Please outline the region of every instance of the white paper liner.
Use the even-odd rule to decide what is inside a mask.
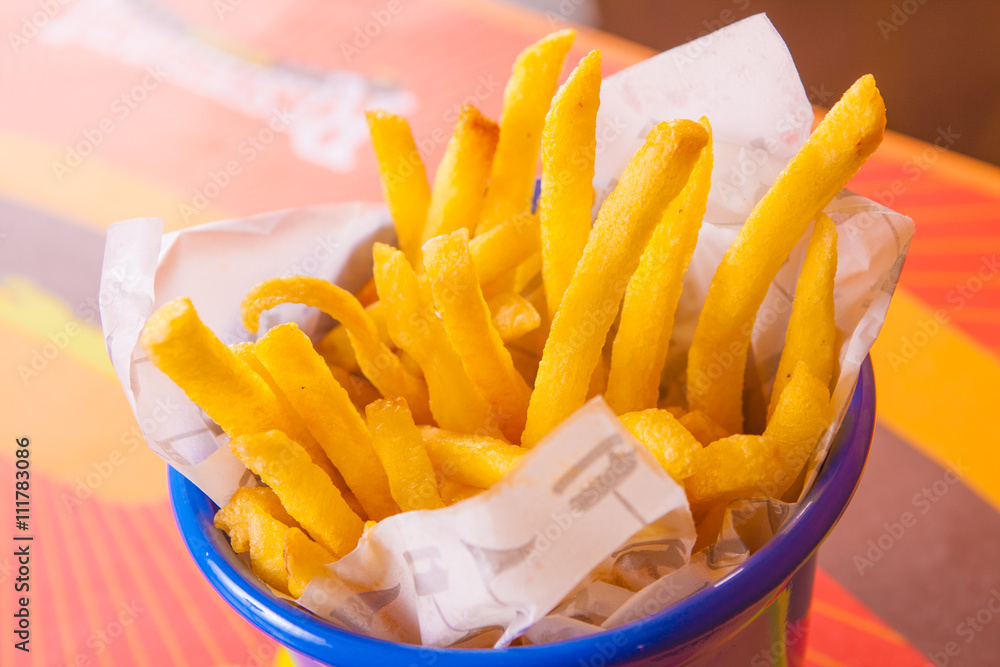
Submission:
[[[766,506],[771,517],[785,517],[795,506],[749,499],[733,503],[717,544],[692,556],[693,528],[682,492],[634,442],[598,398],[564,422],[550,440],[492,490],[457,505],[432,512],[413,512],[385,519],[367,533],[355,551],[329,568],[331,576],[313,580],[300,602],[333,624],[379,637],[434,646],[502,646],[522,633],[526,642],[539,643],[584,635],[635,620],[714,583],[734,569],[767,534],[748,541],[734,521],[733,512]],[[190,296],[202,319],[227,343],[253,339],[240,325],[239,302],[252,286],[269,277],[296,273],[326,278],[355,290],[371,275],[371,242],[392,239],[392,230],[383,205],[351,203],[297,209],[210,224],[161,236],[162,223],[154,219],[127,220],[109,228],[101,290],[113,289],[119,298],[102,303],[102,320],[111,360],[150,447],[222,506],[240,484],[255,484],[254,478],[230,452],[224,434],[168,379],[150,363],[137,343],[143,323],[154,310],[176,296]],[[606,78],[602,87],[595,186],[598,205],[613,188],[624,165],[656,121],[708,116],[714,131],[715,163],[707,212],[679,303],[665,381],[676,381],[714,270],[753,206],[807,138],[814,114],[783,41],[764,15],[756,15]],[[839,232],[835,298],[839,366],[832,397],[838,415],[844,413],[860,367],[882,324],[913,230],[912,220],[844,190],[827,208]],[[568,523],[547,549],[524,559],[488,556],[538,545],[566,509],[566,496],[552,491],[557,480],[609,437],[620,456],[636,455],[629,473],[629,502],[649,526],[638,533],[635,517],[613,493]],[[752,365],[767,397],[777,365],[808,232],[779,272],[761,308],[752,339]],[[323,318],[303,307],[285,306],[268,313],[261,329],[292,319],[313,336],[324,330]],[[825,435],[807,467],[804,493],[811,487],[840,419]],[[600,487],[605,468],[589,464],[575,483]]]

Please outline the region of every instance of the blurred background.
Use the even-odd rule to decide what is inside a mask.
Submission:
[[[599,47],[606,77],[651,55],[764,11],[787,42],[813,104],[828,108],[862,73],[873,72],[887,104],[890,134],[848,187],[915,219],[916,230],[885,325],[871,354],[878,388],[878,421],[871,455],[855,499],[820,553],[807,650],[807,667],[1000,665],[1000,410],[1000,102],[1000,2],[993,0],[522,0],[6,0],[0,4],[0,441],[0,516],[13,517],[13,442],[23,436],[32,438],[31,531],[38,547],[32,578],[32,654],[14,652],[7,623],[13,616],[13,549],[0,550],[0,666],[288,667],[287,656],[211,590],[181,542],[168,502],[164,461],[149,451],[107,355],[99,310],[118,295],[127,275],[100,284],[106,232],[115,222],[141,216],[162,219],[165,232],[283,209],[382,197],[363,111],[382,107],[408,118],[428,172],[432,176],[463,102],[497,119],[512,63],[522,49],[559,27],[580,26],[568,63]],[[325,252],[324,238],[307,252]]]
[[[991,0],[697,0],[523,0],[523,4],[538,9],[553,18],[565,16],[659,50],[670,48],[752,14],[766,12],[787,43],[813,104],[828,107],[859,75],[873,73],[886,102],[889,128],[931,142],[945,134],[954,139],[953,150],[1000,165],[1000,4]]]

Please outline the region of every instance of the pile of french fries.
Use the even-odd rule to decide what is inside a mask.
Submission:
[[[315,343],[293,323],[280,324],[255,341],[228,346],[203,324],[188,298],[176,298],[151,315],[140,338],[143,349],[230,438],[230,448],[263,484],[239,489],[214,519],[238,553],[249,552],[252,569],[267,585],[298,598],[324,565],[348,554],[373,523],[400,512],[441,508],[473,496],[497,482],[554,428],[593,396],[602,395],[627,428],[686,490],[692,507],[704,510],[743,496],[787,497],[794,493],[818,440],[831,423],[830,387],[837,361],[833,293],[837,262],[837,230],[823,210],[880,144],[885,124],[884,105],[871,76],[862,77],[844,94],[753,210],[718,267],[700,315],[680,386],[661,383],[682,283],[704,218],[713,167],[712,129],[707,119],[663,121],[651,130],[592,221],[596,118],[601,86],[600,52],[588,53],[558,90],[556,85],[575,32],[567,30],[551,34],[519,54],[505,92],[499,125],[470,105],[463,108],[431,186],[406,119],[379,110],[368,114],[369,125],[385,199],[396,228],[398,247],[374,244],[372,281],[355,294],[315,277],[281,276],[258,284],[241,303],[244,327],[256,334],[262,312],[283,303],[305,304],[331,315],[337,326]],[[755,316],[777,271],[812,225],[763,432],[745,432],[744,375]],[[539,154],[542,167],[537,211],[532,208]]]

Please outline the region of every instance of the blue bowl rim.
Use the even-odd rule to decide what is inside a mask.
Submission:
[[[854,494],[869,453],[875,422],[875,384],[870,358],[864,359],[847,414],[814,487],[780,531],[730,576],[658,613],[607,632],[551,644],[500,649],[441,649],[402,644],[367,637],[339,629],[289,602],[274,597],[244,568],[237,568],[211,544],[204,530],[215,530],[212,519],[216,506],[195,486],[171,467],[168,473],[170,500],[182,539],[211,585],[247,620],[280,643],[315,660],[344,667],[369,667],[374,659],[380,664],[432,664],[444,667],[466,667],[473,665],[549,666],[556,663],[577,664],[613,646],[617,661],[653,648],[658,651],[692,643],[769,596],[806,563],[836,524]],[[669,628],[669,641],[664,643],[664,628]]]

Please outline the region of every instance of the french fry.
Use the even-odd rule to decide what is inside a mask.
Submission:
[[[377,301],[377,291],[376,291],[373,279],[369,279],[355,294],[360,304],[366,308]]]
[[[309,454],[312,461],[323,469],[330,477],[355,511],[359,511],[360,507],[344,482],[340,474],[316,439],[312,435],[304,422],[257,357],[254,351],[254,343],[243,342],[230,345],[229,349],[242,361],[264,380],[274,393],[282,407],[282,411],[294,425],[297,440]]]
[[[668,411],[653,408],[641,411],[626,413],[618,416],[622,423],[656,458],[659,463],[676,481],[681,482],[692,474],[694,458],[702,446],[686,428]]]
[[[237,437],[230,442],[231,449],[245,465],[275,491],[287,511],[311,537],[335,556],[342,557],[355,547],[363,529],[363,521],[350,509],[337,489],[321,469],[312,463],[304,449],[278,430]]]
[[[540,224],[538,215],[525,213],[513,217],[470,239],[469,248],[481,284],[487,286],[500,278],[508,272],[515,269],[540,250]]]
[[[446,472],[446,476],[464,484],[482,489],[488,488],[497,482],[518,463],[526,452],[523,448],[508,443],[496,438],[468,433],[459,433],[422,425],[420,431],[427,453],[435,467]]]
[[[322,576],[326,571],[325,565],[336,561],[335,556],[311,539],[301,530],[297,528],[291,528],[285,532],[283,547],[283,564],[287,574],[288,591],[291,596],[299,599],[313,577]]]
[[[342,367],[352,373],[360,373],[361,371],[347,328],[338,323],[334,328],[323,337],[316,345],[316,349],[327,359],[328,363]],[[391,342],[386,328],[384,311],[378,301],[374,285],[374,278],[370,282],[373,294],[365,310],[378,331],[379,339],[388,346]],[[359,304],[363,302],[359,298]]]
[[[695,454],[693,473],[685,482],[689,499],[692,504],[751,495],[761,495],[781,499],[795,482],[811,455],[821,435],[830,424],[829,391],[823,383],[812,375],[805,362],[799,362],[783,391],[764,435],[735,435],[713,442]]]
[[[702,410],[730,432],[742,431],[743,416],[742,405],[743,380],[749,343],[757,312],[776,273],[811,221],[849,181],[882,141],[885,124],[885,108],[873,78],[867,75],[857,81],[833,107],[753,210],[724,256],[712,280],[698,321],[688,357],[687,382],[688,401],[691,408]]]
[[[514,340],[540,327],[541,319],[539,313],[529,301],[519,294],[510,292],[502,292],[487,300],[487,304],[492,322],[504,343]]]
[[[280,500],[273,490],[266,486],[240,487],[235,491],[226,505],[218,510],[214,518],[215,527],[226,532],[229,537],[232,547],[236,553],[244,553],[250,549],[250,536],[247,523],[248,514],[252,511],[264,513],[288,527],[299,525],[287,512],[281,504]]]
[[[459,482],[445,476],[439,484],[440,493],[445,506],[449,506],[482,493],[485,490]]]
[[[288,276],[269,279],[255,286],[247,295],[241,304],[243,325],[250,332],[257,332],[261,312],[283,303],[298,303],[317,308],[341,322],[356,353],[361,370],[384,397],[404,397],[420,420],[430,420],[426,385],[422,379],[413,375],[404,367],[399,359],[381,340],[375,322],[352,294],[325,280],[307,276]]]
[[[766,489],[769,495],[779,498],[791,487],[808,461],[819,439],[831,422],[829,382],[825,383],[812,374],[807,361],[799,361],[793,371],[790,379],[783,389],[770,419],[764,432],[764,436],[772,439],[779,447],[781,463],[772,473],[772,481]]]
[[[540,251],[531,255],[514,270],[512,280],[512,286],[511,291],[515,293],[520,293],[528,289],[536,279],[540,276],[542,269],[542,255]]]
[[[329,369],[336,380],[345,390],[354,406],[359,412],[363,412],[365,406],[372,401],[381,397],[377,390],[366,380],[356,376],[343,368],[329,363],[327,363]]]
[[[598,362],[591,376],[588,390],[586,398],[588,400],[596,396],[605,394],[609,375],[610,365],[603,356],[598,358]]]
[[[600,98],[601,76],[601,54],[596,49],[583,58],[554,96],[544,124],[541,146],[542,163],[541,190],[538,204],[541,232],[543,267],[542,271],[547,305],[546,321],[551,321],[588,240],[591,228],[591,211],[594,200],[593,182],[596,145],[596,119]]]
[[[266,487],[249,488],[241,487],[233,495],[229,503],[217,512],[214,521],[215,526],[229,534],[232,547],[236,553],[250,552],[251,570],[266,584],[284,593],[288,593],[289,585],[283,557],[285,535],[291,527],[299,525],[283,509],[276,495]]]
[[[518,266],[539,249],[539,223],[537,215],[525,214],[511,219],[470,240],[469,247],[481,284],[487,285],[483,295],[490,297],[496,295],[489,292],[489,283]],[[322,338],[316,347],[328,362],[343,367],[352,373],[360,370],[345,327],[338,325]],[[385,317],[377,300],[365,308],[378,328],[383,343],[392,342],[385,326]],[[420,273],[420,280],[426,280],[425,276]]]
[[[799,361],[806,362],[812,375],[829,385],[834,372],[836,334],[833,291],[837,264],[837,232],[833,221],[822,212],[816,218],[803,265],[797,283],[789,322],[768,409],[768,418],[772,415],[782,392]]]
[[[337,324],[315,345],[316,349],[330,365],[340,367],[350,373],[357,373],[361,372],[356,356],[346,329],[343,325]]]
[[[445,328],[448,338],[461,360],[466,373],[489,404],[501,430],[508,439],[515,441],[523,429],[531,389],[515,369],[510,354],[492,323],[489,310],[481,292],[479,281],[468,248],[468,230],[460,229],[451,234],[435,237],[423,245],[425,268],[430,279],[434,302]]]
[[[678,420],[701,444],[706,446],[712,442],[728,437],[731,434],[718,424],[711,419],[708,415],[701,411],[695,410],[683,414],[678,416]]]
[[[490,175],[489,185],[480,220],[476,230],[477,235],[516,215],[530,211],[544,120],[557,86],[558,78],[568,51],[575,37],[575,30],[562,30],[551,34],[524,50],[517,58],[505,89],[500,121],[500,136]]]
[[[453,133],[437,171],[422,238],[423,243],[434,236],[450,233],[460,228],[472,229],[476,225],[483,203],[499,132],[497,124],[486,118],[472,105],[464,105],[461,110]],[[420,267],[420,262],[415,262],[415,266]]]
[[[387,477],[372,446],[371,435],[346,391],[335,379],[321,356],[314,350],[308,337],[293,323],[276,326],[255,344],[255,353],[343,477],[369,517],[378,520],[396,513],[397,508],[392,498]]]
[[[425,449],[421,436],[404,401],[400,399],[382,399],[367,405],[366,413],[374,448],[387,474],[392,495],[402,511],[439,508],[444,506],[438,490],[434,469]]]
[[[612,409],[618,414],[656,407],[659,396],[659,386],[673,329],[674,316],[681,294],[684,276],[695,248],[707,203],[713,165],[711,128],[706,118],[699,120],[709,134],[709,141],[703,150],[684,189],[669,205],[644,251],[637,269],[629,280],[622,306],[619,326],[612,345],[611,364],[605,398]]]
[[[270,386],[215,335],[201,320],[188,298],[177,298],[160,307],[147,321],[140,338],[141,345],[154,365],[167,375],[231,437],[274,429],[278,429],[308,440],[308,432],[302,430],[296,417],[285,409]]]
[[[423,370],[428,389],[430,409],[437,424],[446,428],[468,432],[481,432],[498,435],[499,430],[491,416],[489,405],[475,387],[463,368],[461,359],[452,347],[442,324],[433,311],[433,305],[424,300],[416,274],[404,255],[387,245],[376,243],[373,248],[375,278],[379,294],[386,309],[387,325],[394,342],[413,357]]]
[[[769,484],[781,464],[781,453],[778,445],[771,437],[737,434],[714,442],[699,450],[694,457],[692,474],[685,480],[685,488],[690,504],[697,505],[708,502],[762,494],[761,489]]]
[[[554,427],[584,403],[591,377],[624,293],[629,276],[633,273],[655,227],[669,203],[683,187],[708,137],[704,127],[690,120],[659,123],[627,165],[615,189],[604,202],[583,254],[556,312],[543,353],[530,402],[522,445],[532,446]]]
[[[431,194],[423,162],[415,144],[409,124],[404,118],[381,110],[365,112],[375,154],[384,198],[395,226],[399,247],[413,263],[418,261],[424,226],[431,198]]]

